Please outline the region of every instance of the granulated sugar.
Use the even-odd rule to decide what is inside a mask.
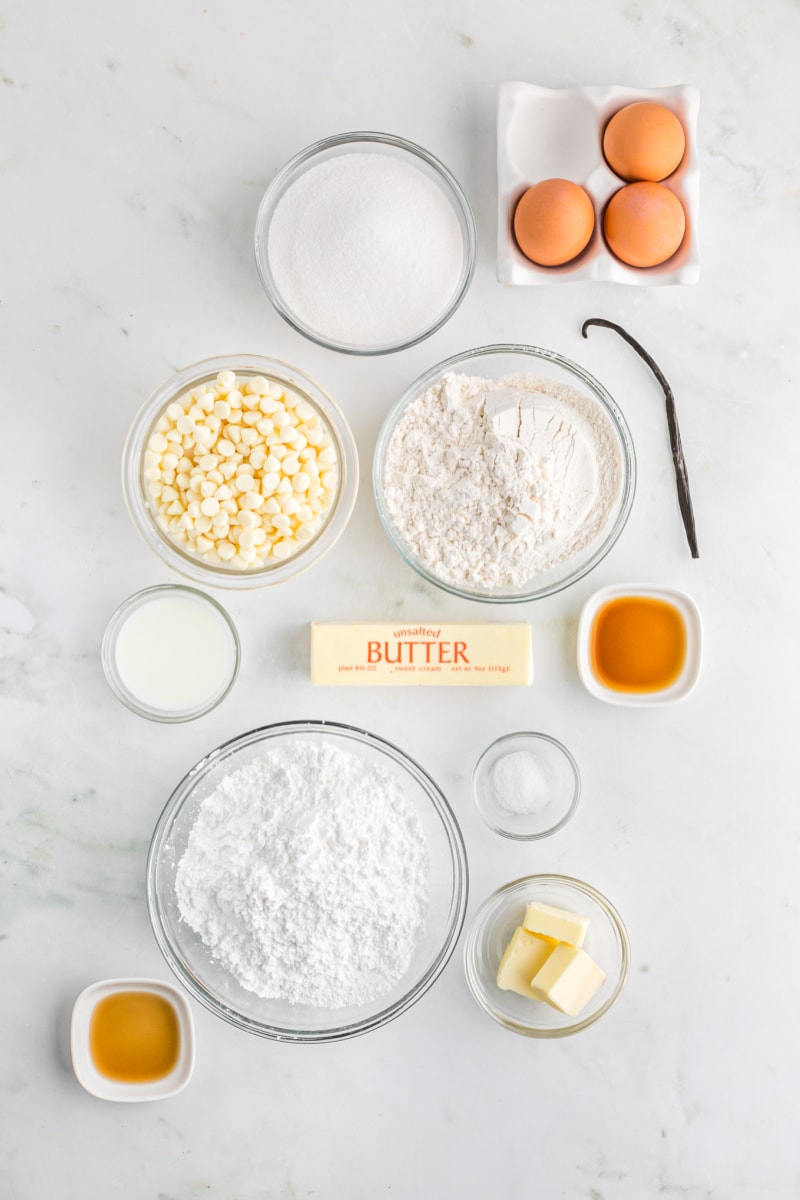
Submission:
[[[578,389],[521,374],[495,380],[450,372],[409,404],[391,435],[384,461],[383,495],[391,521],[411,554],[435,577],[447,583],[480,589],[519,588],[535,576],[584,551],[604,530],[611,518],[622,488],[622,459],[614,429],[604,410]]]
[[[287,308],[299,321],[326,340],[368,348],[409,341],[436,322],[453,298],[461,277],[463,242],[458,217],[447,195],[423,170],[387,153],[352,152],[323,161],[297,178],[279,200],[270,223],[267,251],[274,282]]]
[[[407,971],[425,926],[428,890],[427,846],[419,817],[400,784],[384,768],[336,746],[301,742],[264,751],[261,757],[227,775],[201,805],[176,874],[176,892],[182,918],[201,938],[217,960],[247,989],[260,996],[331,1008],[365,1004],[390,991]]]

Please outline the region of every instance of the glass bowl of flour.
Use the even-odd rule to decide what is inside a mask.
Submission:
[[[410,386],[382,425],[373,461],[373,486],[379,517],[390,539],[405,561],[427,581],[462,598],[499,603],[522,602],[553,594],[581,579],[607,555],[624,529],[633,501],[636,471],[634,446],[625,418],[605,388],[582,367],[552,351],[523,345],[489,345],[455,356],[430,369]]]
[[[147,890],[152,928],[165,959],[182,984],[201,1003],[234,1026],[260,1036],[290,1042],[340,1041],[380,1027],[412,1006],[436,980],[454,951],[464,920],[467,897],[467,860],[460,828],[444,796],[427,773],[397,747],[363,730],[329,722],[300,720],[254,730],[220,746],[196,764],[173,792],[155,828],[148,859]]]
[[[458,181],[441,162],[421,146],[391,134],[359,131],[330,136],[302,150],[281,169],[263,195],[256,220],[255,257],[262,285],[276,310],[297,331],[326,348],[355,355],[378,355],[400,351],[427,338],[450,319],[469,289],[476,263],[476,228],[470,205]]]

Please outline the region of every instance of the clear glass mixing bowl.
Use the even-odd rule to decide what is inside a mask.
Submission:
[[[310,376],[288,363],[258,355],[238,354],[207,359],[191,365],[169,378],[150,396],[137,415],[129,431],[123,452],[122,480],[125,503],[134,526],[149,548],[167,565],[198,584],[226,589],[251,589],[279,583],[294,577],[313,565],[334,545],[346,528],[355,503],[359,475],[356,443],[345,417],[333,400]],[[338,466],[338,490],[319,532],[291,557],[281,560],[272,560],[259,569],[237,569],[223,563],[209,563],[175,543],[160,525],[144,477],[144,457],[148,441],[159,417],[175,399],[195,387],[211,381],[223,370],[233,371],[237,376],[262,376],[300,395],[318,414],[330,432],[337,452]]]
[[[299,721],[272,725],[249,732],[218,747],[194,766],[174,791],[155,827],[146,868],[148,903],[154,934],[168,964],[186,989],[206,1008],[238,1028],[275,1040],[298,1042],[325,1042],[343,1040],[381,1027],[411,1007],[435,982],[453,953],[465,916],[468,882],[466,853],[459,825],[441,791],[424,770],[398,748],[371,733],[347,725],[321,721]],[[213,957],[198,935],[181,919],[175,888],[176,873],[201,803],[231,771],[259,757],[266,747],[284,746],[310,741],[335,744],[371,762],[377,762],[400,783],[408,800],[414,805],[426,836],[429,861],[428,920],[408,972],[389,993],[364,1006],[333,1010],[263,998],[245,989]]]
[[[310,340],[331,350],[361,356],[388,354],[413,346],[433,334],[451,318],[468,291],[475,270],[477,239],[474,217],[463,189],[443,163],[419,145],[391,134],[365,131],[355,131],[328,137],[309,146],[297,154],[280,170],[264,193],[257,215],[255,234],[255,256],[261,282],[273,306],[289,325]],[[355,152],[388,154],[415,166],[437,185],[450,201],[459,224],[462,238],[462,258],[459,278],[449,301],[428,325],[410,336],[382,345],[359,345],[331,340],[305,323],[289,306],[278,288],[270,264],[268,249],[269,228],[277,206],[289,187],[306,171],[330,159]]]
[[[380,520],[392,543],[408,564],[427,581],[455,595],[468,599],[501,604],[532,600],[558,592],[579,580],[605,558],[619,537],[628,519],[635,491],[636,465],[633,442],[624,416],[606,389],[579,365],[555,352],[540,348],[514,344],[501,344],[477,348],[454,356],[436,365],[412,383],[387,417],[378,437],[373,460],[373,490]],[[530,577],[522,586],[487,589],[458,584],[437,577],[416,556],[406,543],[389,513],[384,493],[384,470],[387,450],[397,426],[410,404],[448,372],[498,379],[511,375],[527,375],[575,389],[594,404],[607,419],[613,434],[621,467],[621,485],[608,520],[600,534],[583,550],[548,570]]]

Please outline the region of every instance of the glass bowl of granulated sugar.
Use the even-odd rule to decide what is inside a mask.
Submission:
[[[398,748],[371,733],[345,725],[319,721],[298,721],[258,728],[216,748],[189,771],[170,797],[154,831],[147,868],[148,903],[155,936],[169,966],[189,992],[208,1009],[240,1029],[278,1041],[323,1042],[342,1040],[379,1028],[411,1007],[435,982],[453,952],[463,924],[467,898],[467,861],[461,832],[447,801],[427,773]]]
[[[281,169],[264,194],[257,215],[255,238],[256,263],[264,289],[279,314],[302,335],[330,349],[356,355],[379,355],[405,349],[431,335],[453,315],[470,286],[476,261],[476,229],[469,203],[457,180],[439,160],[417,144],[386,133],[352,132],[326,138],[302,150]]]
[[[413,382],[388,416],[377,441],[373,466],[373,486],[379,516],[389,539],[408,564],[429,582],[453,594],[477,601],[507,603],[531,600],[555,593],[581,579],[607,555],[624,529],[632,505],[636,471],[634,447],[626,421],[608,391],[581,366],[549,350],[521,345],[492,345],[471,350],[440,363]]]

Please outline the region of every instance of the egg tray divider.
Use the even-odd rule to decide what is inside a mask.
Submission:
[[[497,256],[497,278],[500,283],[515,285],[538,285],[588,280],[650,286],[697,283],[700,268],[698,234],[699,194],[699,164],[697,146],[698,89],[685,85],[652,89],[639,89],[617,86],[596,86],[567,89],[550,89],[523,82],[502,82],[499,86],[497,120],[498,229]],[[618,110],[635,101],[658,101],[678,115],[686,135],[686,150],[680,166],[662,183],[681,200],[686,214],[686,233],[680,247],[669,260],[652,268],[632,268],[612,255],[602,235],[603,214],[610,197],[627,182],[612,173],[602,154],[602,136],[607,123]],[[567,178],[582,186],[593,200],[596,224],[589,244],[577,258],[560,267],[540,267],[526,258],[518,248],[512,232],[513,213],[520,196],[530,186],[546,178]]]

